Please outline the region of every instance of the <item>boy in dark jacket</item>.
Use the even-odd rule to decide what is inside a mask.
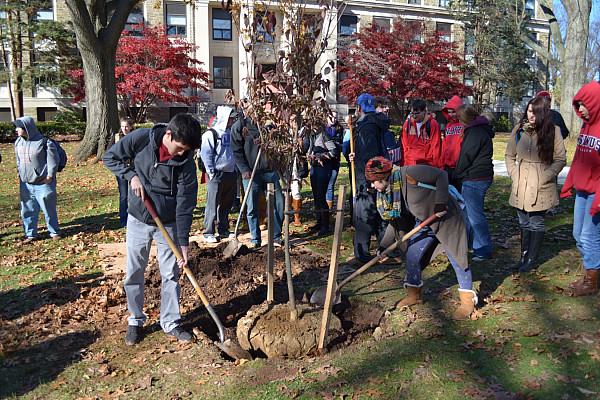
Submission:
[[[102,160],[108,169],[120,178],[129,180],[129,202],[126,240],[127,252],[127,267],[124,287],[127,297],[127,304],[130,315],[128,319],[129,326],[125,340],[126,344],[131,345],[141,342],[146,316],[143,311],[144,297],[144,274],[147,264],[152,240],[156,241],[162,284],[160,324],[164,332],[183,342],[189,342],[193,339],[192,335],[181,328],[178,323],[181,317],[179,307],[180,288],[178,278],[180,268],[186,267],[188,256],[189,234],[196,202],[198,187],[195,164],[193,159],[194,149],[200,146],[201,130],[199,122],[190,114],[177,114],[167,125],[159,124],[151,128],[140,128],[127,135],[109,149]],[[181,246],[182,260],[178,260],[144,204],[146,197],[150,201],[176,245]]]

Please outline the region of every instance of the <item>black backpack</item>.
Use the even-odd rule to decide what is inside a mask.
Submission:
[[[44,149],[47,149],[47,145],[48,141],[50,141],[54,144],[57,149],[59,157],[59,159],[57,171],[60,172],[64,169],[67,163],[67,154],[57,141],[45,136],[43,136],[42,141]]]
[[[201,153],[201,146],[197,151],[197,163],[198,167],[201,172],[206,173],[206,167],[200,155]],[[212,128],[208,128],[206,129],[212,131],[213,135],[213,144],[214,142],[213,151],[213,155],[216,155],[216,148],[218,140],[219,140],[217,132],[213,129]]]

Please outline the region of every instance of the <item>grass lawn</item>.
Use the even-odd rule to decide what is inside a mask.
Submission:
[[[487,195],[486,207],[494,244],[493,259],[471,265],[479,298],[475,320],[456,322],[449,317],[458,305],[457,283],[447,258],[441,255],[424,272],[424,304],[409,310],[387,312],[381,333],[366,336],[362,343],[318,357],[295,360],[255,360],[239,365],[223,359],[215,346],[199,344],[184,346],[168,343],[158,333],[150,335],[140,346],[127,347],[122,344],[126,320],[114,320],[114,330],[99,332],[93,324],[85,325],[86,316],[72,313],[72,304],[89,300],[91,292],[109,294],[121,288],[105,287],[97,244],[125,241],[125,229],[119,229],[117,184],[113,175],[101,164],[71,162],[58,178],[58,215],[65,237],[59,242],[48,241],[43,216],[40,220],[40,241],[25,246],[19,213],[19,187],[12,144],[0,144],[3,159],[0,169],[0,398],[53,399],[463,399],[600,399],[600,303],[597,296],[574,298],[565,295],[566,284],[571,281],[581,258],[571,235],[573,200],[560,201],[555,218],[546,220],[547,232],[542,254],[543,266],[528,274],[513,274],[507,269],[519,254],[518,223],[515,212],[508,204],[510,180],[498,176]],[[406,294],[403,288],[404,264],[376,266],[344,287],[343,293],[351,302],[388,310]],[[319,253],[330,254],[332,236],[322,238],[310,237],[308,246]],[[202,184],[192,232],[201,233],[205,192]],[[352,230],[344,229],[341,260],[352,256]],[[496,135],[494,159],[504,159],[507,135]],[[306,184],[303,220],[311,224],[312,193]],[[569,165],[573,156],[576,138],[568,138],[566,142]],[[348,183],[348,169],[343,166],[338,183]],[[66,283],[74,283],[82,289],[75,293],[65,291]],[[76,141],[63,143],[68,154],[74,152]],[[42,316],[34,325],[28,316],[35,311]]]

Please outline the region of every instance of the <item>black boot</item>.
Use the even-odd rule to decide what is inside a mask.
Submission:
[[[528,272],[539,267],[539,256],[544,239],[545,231],[531,231],[530,236],[529,254],[527,262],[519,269],[519,272]]]
[[[515,271],[520,269],[527,261],[528,256],[529,252],[529,246],[531,231],[523,229],[521,229],[521,257],[518,263],[510,267],[510,271],[511,270]]]

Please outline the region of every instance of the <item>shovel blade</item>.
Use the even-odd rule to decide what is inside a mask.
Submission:
[[[222,342],[215,341],[215,345],[221,349],[222,351],[235,360],[239,360],[244,359],[249,360],[249,361],[253,359],[250,353],[244,349],[238,344],[229,339]]]
[[[234,239],[229,242],[223,253],[225,258],[230,258],[235,256],[243,245],[243,243],[242,243],[236,239]]]
[[[310,303],[322,306],[326,305],[325,304],[327,293],[327,286],[321,286],[311,294]],[[339,289],[336,284],[336,290],[334,295],[335,297],[333,302],[333,306],[341,303],[341,295]]]

